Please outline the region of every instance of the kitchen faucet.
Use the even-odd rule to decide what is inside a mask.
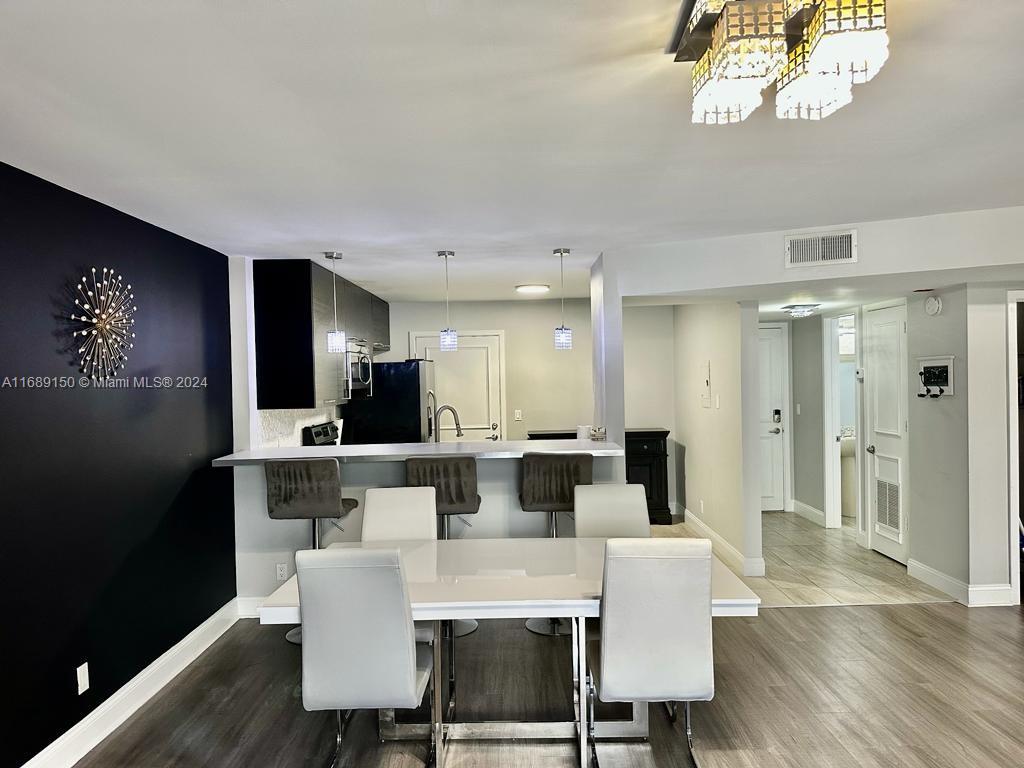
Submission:
[[[439,421],[441,413],[447,411],[452,414],[454,420],[456,431],[456,437],[462,437],[464,433],[461,427],[459,416],[457,410],[452,406],[448,404],[444,404],[437,408],[434,415],[434,442],[441,442]]]

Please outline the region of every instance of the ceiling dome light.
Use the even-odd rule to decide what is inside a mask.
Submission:
[[[822,305],[818,304],[791,304],[780,308],[794,318],[802,318],[810,316]]]
[[[526,294],[542,294],[550,292],[550,286],[545,284],[524,284],[522,285],[517,285],[515,289],[517,293]]]

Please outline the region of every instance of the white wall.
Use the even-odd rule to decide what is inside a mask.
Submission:
[[[964,583],[969,582],[968,413],[968,391],[967,288],[962,286],[938,294],[943,302],[943,312],[932,318],[924,312],[924,296],[912,297],[907,304],[907,330],[909,403],[908,510],[910,559]],[[954,396],[934,399],[918,399],[917,358],[954,354]]]
[[[670,507],[676,514],[682,511],[675,506],[684,498],[683,473],[676,470],[683,457],[676,439],[675,390],[675,325],[673,306],[623,307],[623,343],[626,428],[664,428],[670,431],[668,442],[668,478]]]
[[[676,306],[674,310],[675,332],[675,390],[676,440],[685,450],[686,501],[688,511],[724,538],[735,549],[742,552],[744,547],[744,529],[742,491],[740,306],[734,303]],[[711,405],[705,408],[701,399],[704,392],[703,366],[711,361]]]
[[[823,445],[824,425],[823,400],[823,319],[819,316],[792,320],[791,337],[792,396],[793,452],[794,500],[810,507],[824,515],[825,505],[825,489]],[[800,414],[796,414],[797,403],[800,407]]]
[[[505,332],[505,357],[506,407],[504,440],[526,439],[528,430],[555,429],[575,429],[578,424],[593,424],[593,386],[591,356],[590,306],[587,300],[568,300],[565,306],[565,324],[573,329],[573,350],[555,350],[553,343],[553,329],[561,324],[560,303],[556,300],[493,302],[456,302],[451,304],[451,323],[458,330],[501,330]],[[439,331],[444,321],[443,306],[435,302],[395,302],[390,304],[391,350],[374,358],[381,362],[406,360],[410,355],[409,332]],[[512,418],[515,409],[523,410],[523,420],[517,423]]]

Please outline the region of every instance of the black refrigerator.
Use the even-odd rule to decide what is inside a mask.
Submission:
[[[427,442],[432,439],[433,416],[436,406],[433,362],[429,360],[409,360],[396,363],[373,363],[373,395],[368,398],[350,401],[341,407],[343,421],[341,437],[341,444],[410,443]]]

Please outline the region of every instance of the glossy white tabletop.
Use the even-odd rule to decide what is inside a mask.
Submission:
[[[415,620],[599,616],[604,559],[605,539],[546,538],[542,539],[459,539],[443,541],[340,543],[331,547],[400,548]],[[756,616],[760,599],[715,556],[712,563],[712,615],[717,616]],[[260,609],[261,624],[295,624],[300,622],[297,578],[293,576],[265,600]]]
[[[551,453],[583,453],[598,457],[616,457],[625,455],[623,448],[615,443],[589,440],[539,440],[493,441],[486,440],[459,442],[307,446],[247,449],[215,459],[212,463],[214,467],[259,465],[268,460],[288,460],[322,458],[336,458],[342,463],[388,462],[403,461],[409,457],[453,456],[471,456],[478,459],[521,459],[524,453],[532,452]]]

